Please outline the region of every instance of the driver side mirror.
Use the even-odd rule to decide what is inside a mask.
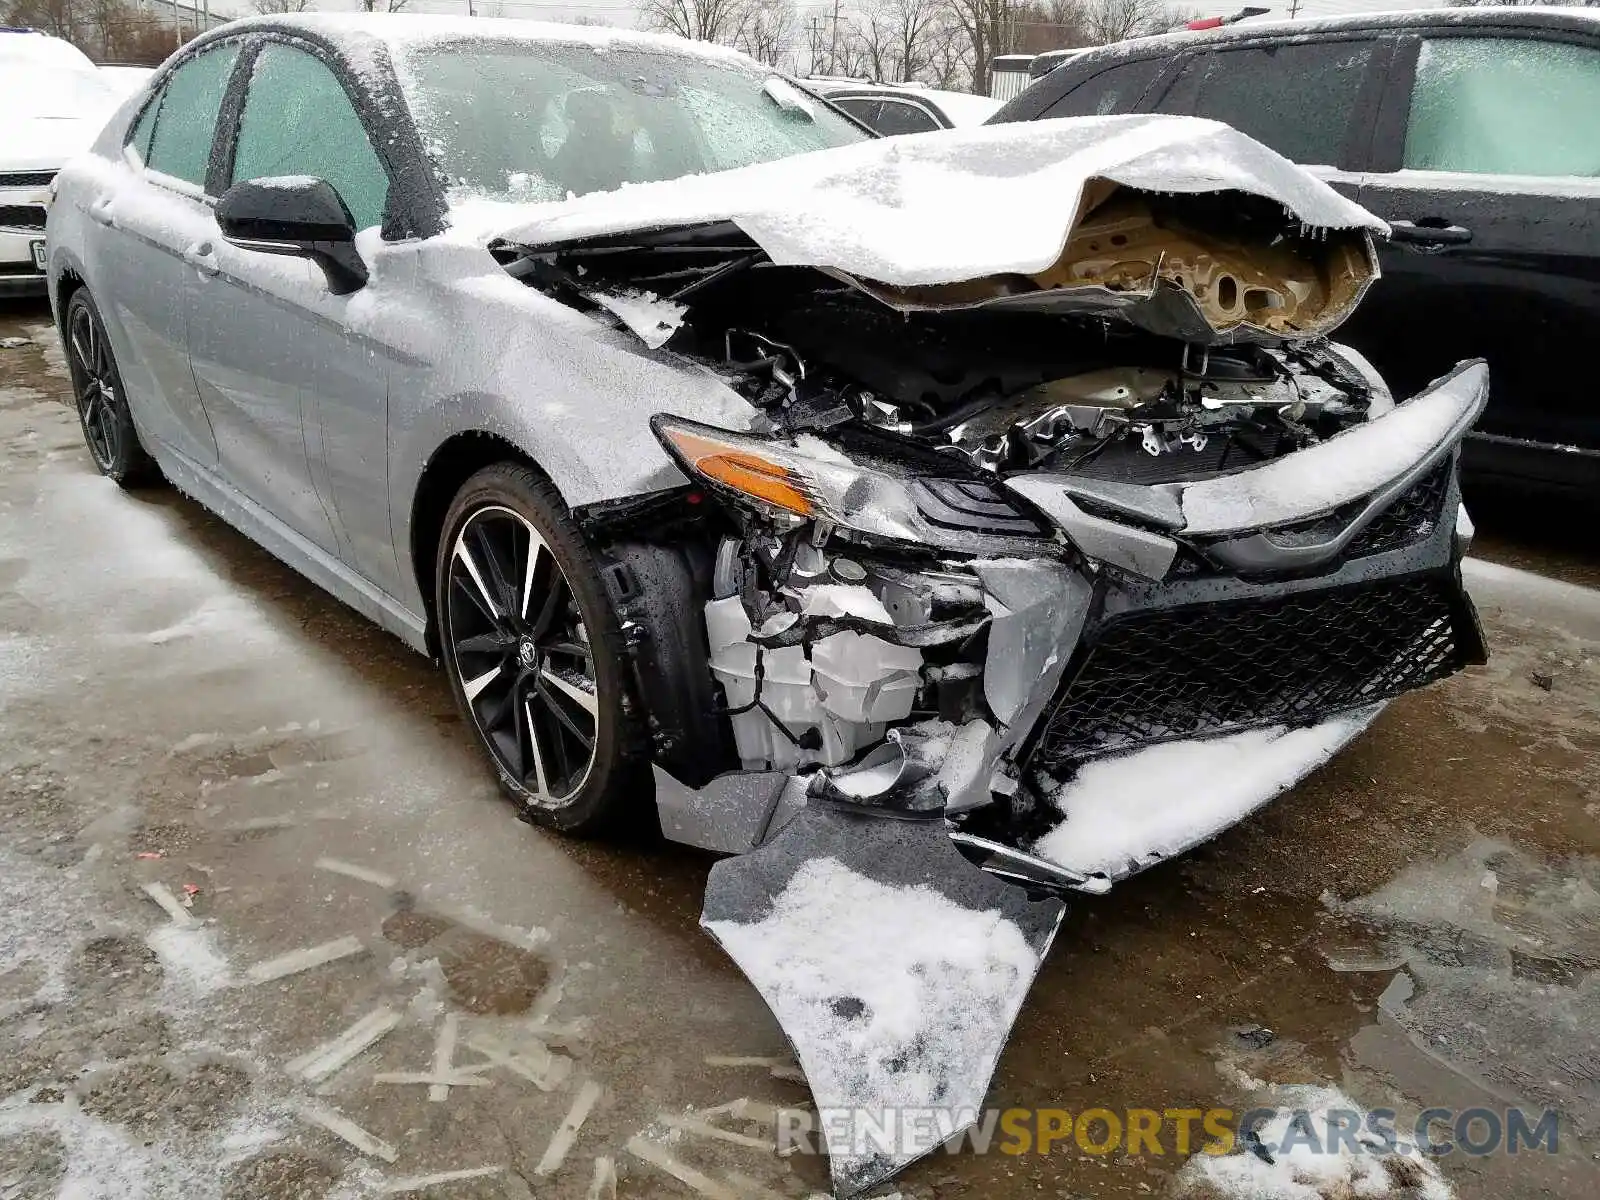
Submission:
[[[369,277],[368,269],[356,250],[354,221],[341,197],[327,181],[306,176],[281,176],[240,181],[229,188],[217,202],[216,217],[223,237],[232,245],[259,252],[311,258],[321,267],[333,295],[346,295],[364,286]]]

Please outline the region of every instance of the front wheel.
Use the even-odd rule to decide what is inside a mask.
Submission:
[[[81,288],[71,295],[65,315],[66,351],[80,423],[88,449],[98,470],[121,486],[130,488],[157,481],[160,475],[158,467],[139,441],[115,359],[99,313],[87,291]]]
[[[627,696],[627,647],[587,546],[555,488],[526,466],[502,462],[478,472],[460,489],[447,515],[436,570],[436,606],[442,655],[461,714],[490,756],[504,790],[538,823],[573,835],[612,832],[643,816],[650,793],[642,729]]]

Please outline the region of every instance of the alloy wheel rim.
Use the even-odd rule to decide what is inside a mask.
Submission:
[[[120,400],[104,335],[88,309],[81,307],[74,313],[69,332],[74,370],[78,380],[77,397],[79,413],[87,444],[96,463],[104,471],[110,471],[115,464],[120,440],[117,417]]]
[[[450,557],[446,598],[449,639],[457,678],[479,732],[502,768],[528,792],[534,803],[553,806],[567,802],[583,787],[593,767],[598,728],[599,690],[586,629],[568,581],[544,539],[523,516],[504,506],[487,506],[472,513],[460,528]]]

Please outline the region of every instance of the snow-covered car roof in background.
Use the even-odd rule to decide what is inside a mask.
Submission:
[[[26,64],[35,66],[90,71],[96,70],[95,64],[72,43],[37,30],[6,29],[0,31],[0,65]]]
[[[102,73],[86,55],[68,41],[34,31],[0,30],[0,112],[6,119],[5,133],[0,138],[0,171],[52,170],[89,147],[125,92]]]
[[[1378,10],[1326,17],[1241,22],[1206,30],[1186,30],[1126,39],[1091,48],[1061,61],[1082,65],[1101,60],[1120,60],[1136,52],[1141,57],[1177,53],[1208,44],[1263,37],[1277,40],[1302,37],[1310,38],[1347,29],[1385,28],[1390,29],[1432,25],[1492,25],[1561,24],[1600,32],[1600,9],[1577,6],[1532,5],[1528,6],[1486,5],[1478,6]]]
[[[343,49],[359,64],[362,52],[382,45],[398,51],[412,51],[430,44],[472,39],[587,46],[603,51],[609,49],[648,51],[720,62],[772,74],[772,70],[739,51],[713,43],[687,40],[678,36],[612,28],[513,19],[401,13],[337,13],[311,12],[248,17],[219,28],[224,37],[257,28],[300,29],[320,36]]]
[[[731,171],[644,184],[526,209],[527,219],[502,231],[504,241],[534,248],[598,236],[732,221],[778,264],[816,267],[900,287],[960,282],[996,275],[1042,272],[1058,259],[1075,224],[1085,188],[1097,178],[1148,192],[1204,193],[1234,190],[1275,200],[1308,227],[1388,232],[1385,223],[1265,146],[1221,123],[1189,117],[1134,115],[983,126],[872,140]]]
[[[122,95],[130,95],[142,88],[154,73],[156,68],[144,66],[114,65],[101,65],[98,69],[101,76],[113,85]]]

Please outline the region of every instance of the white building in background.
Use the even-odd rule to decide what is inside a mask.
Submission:
[[[1030,54],[1008,54],[995,56],[990,60],[989,95],[996,100],[1007,101],[1019,94],[1030,82],[1030,66],[1035,56]]]

